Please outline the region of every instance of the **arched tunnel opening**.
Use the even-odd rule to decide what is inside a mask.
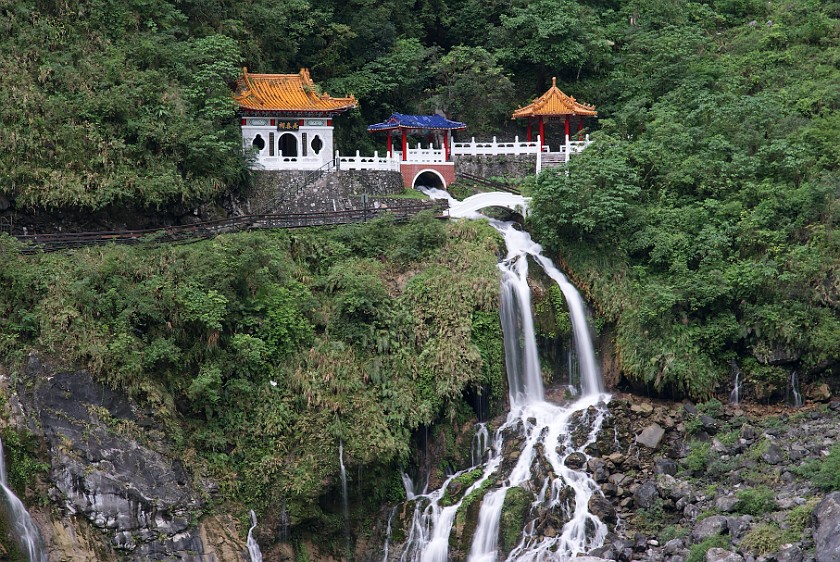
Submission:
[[[419,186],[423,186],[445,190],[446,186],[443,177],[438,173],[430,170],[426,170],[417,175],[413,183],[415,189]]]

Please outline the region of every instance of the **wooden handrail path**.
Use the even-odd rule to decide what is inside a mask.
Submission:
[[[63,233],[15,235],[15,238],[24,243],[21,253],[33,253],[41,251],[51,251],[105,243],[130,244],[163,242],[167,243],[210,238],[223,233],[264,229],[285,229],[360,223],[389,213],[399,221],[403,221],[423,211],[436,211],[441,213],[448,208],[448,202],[441,200],[431,201],[421,201],[389,208],[350,210],[326,212],[271,214],[250,215],[184,225],[148,229]]]

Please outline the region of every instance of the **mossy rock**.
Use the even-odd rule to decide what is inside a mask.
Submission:
[[[501,546],[505,556],[518,544],[528,515],[530,504],[532,499],[530,494],[525,489],[518,487],[509,489],[506,495],[501,514],[500,526],[501,530]]]

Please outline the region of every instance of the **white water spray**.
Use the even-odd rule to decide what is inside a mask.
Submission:
[[[478,466],[484,462],[484,458],[489,446],[489,432],[486,423],[477,423],[475,429],[475,433],[471,445],[471,466]]]
[[[797,372],[794,370],[791,374],[789,385],[790,391],[790,401],[793,406],[797,407],[801,407],[803,403],[802,397],[799,388],[799,384]]]
[[[352,550],[350,533],[348,492],[346,471],[343,459],[343,441],[339,441],[339,454],[340,472],[342,488],[342,501],[344,524],[344,529],[346,544],[346,551],[348,558],[350,555]]]
[[[602,544],[607,532],[607,526],[588,511],[589,500],[600,488],[586,473],[566,467],[565,460],[572,452],[587,457],[584,449],[596,440],[605,415],[608,395],[603,394],[603,384],[597,364],[583,300],[575,288],[542,252],[542,247],[511,223],[487,219],[504,237],[508,255],[499,265],[502,275],[501,321],[503,329],[511,408],[506,421],[495,433],[493,449],[482,476],[463,497],[490,477],[504,484],[484,496],[467,562],[496,562],[499,558],[499,523],[506,496],[514,486],[529,490],[536,496],[521,538],[508,557],[508,561],[541,562],[549,560],[567,560]],[[531,310],[530,290],[527,280],[528,256],[532,257],[559,286],[569,307],[581,380],[581,398],[564,408],[545,401]],[[443,562],[447,558],[450,529],[460,503],[440,509],[438,502],[451,481],[451,476],[439,490],[420,497],[427,502],[425,509],[418,500],[409,540],[402,561]],[[431,197],[450,200],[450,217],[485,218],[477,210],[490,206],[502,206],[527,214],[527,200],[520,196],[504,193],[483,193],[458,202],[442,190],[420,188]],[[524,441],[517,462],[508,475],[495,474],[500,465],[503,434],[519,432]],[[537,531],[541,515],[562,511],[564,522],[561,532],[548,535]],[[586,443],[575,443],[571,437],[573,418],[585,419],[589,429]],[[542,477],[542,484],[534,490],[534,476]]]
[[[47,562],[47,556],[41,535],[32,518],[21,501],[8,486],[7,474],[3,450],[2,440],[0,440],[0,485],[5,501],[5,506],[13,537],[18,543],[22,551],[27,555],[29,562]]]
[[[394,515],[396,514],[397,508],[395,505],[390,511],[387,523],[383,557],[382,562],[388,562],[389,554],[389,549],[392,532],[392,523]]]
[[[741,384],[740,379],[740,369],[735,360],[730,361],[730,366],[734,376],[733,388],[730,394],[730,403],[734,405],[739,405],[740,399]]]
[[[253,532],[257,525],[257,518],[254,511],[250,510],[251,527],[249,529],[247,536],[247,541],[246,543],[250,559],[250,562],[262,562],[262,554],[259,546],[253,535]]]

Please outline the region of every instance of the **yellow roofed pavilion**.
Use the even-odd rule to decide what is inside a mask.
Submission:
[[[562,92],[556,85],[556,78],[552,78],[552,87],[541,96],[525,107],[520,108],[514,111],[512,115],[512,119],[537,117],[556,117],[569,115],[574,116],[598,116],[594,106],[577,101],[574,97],[569,96]]]
[[[248,112],[265,112],[300,115],[315,115],[324,116],[339,113],[357,107],[357,101],[352,95],[344,98],[334,98],[325,93],[319,95],[307,69],[302,69],[296,74],[259,74],[249,73],[247,68],[243,68],[243,75],[240,79],[234,98],[242,110]]]

